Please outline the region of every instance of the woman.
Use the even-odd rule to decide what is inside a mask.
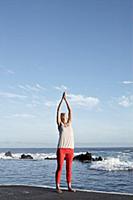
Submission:
[[[60,183],[61,175],[64,159],[66,159],[66,178],[68,187],[68,191],[75,192],[75,190],[73,190],[71,186],[72,172],[72,164],[74,153],[74,141],[72,125],[72,111],[68,102],[66,98],[66,96],[65,91],[57,108],[57,122],[59,134],[59,139],[57,149],[57,161],[56,180],[56,186],[57,192],[62,193],[62,191],[60,188]],[[63,101],[63,100],[65,101],[68,111],[68,116],[67,118],[66,113],[60,113],[60,108]]]

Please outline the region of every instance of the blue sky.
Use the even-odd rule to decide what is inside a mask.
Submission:
[[[0,147],[56,147],[58,137],[58,133],[55,121],[55,113],[57,104],[63,91],[67,91],[69,100],[73,109],[73,125],[75,136],[75,146],[129,146],[133,145],[133,61],[132,55],[133,51],[133,27],[132,23],[133,15],[133,4],[132,0],[74,0],[70,1],[60,0],[52,1],[40,0],[25,0],[21,1],[15,0],[0,1]],[[61,110],[66,111],[65,105],[63,105]]]

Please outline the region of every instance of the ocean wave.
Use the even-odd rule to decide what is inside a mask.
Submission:
[[[1,152],[0,155],[0,159],[7,160],[18,160],[20,159],[22,154],[29,155],[31,155],[33,158],[33,160],[40,160],[49,159],[53,160],[51,159],[56,159],[56,152],[50,153],[29,153],[31,152],[27,153],[22,153],[24,152],[20,153],[11,153],[12,157],[11,156],[7,156],[6,157],[5,152]],[[74,153],[74,157],[75,156],[86,152],[77,152],[79,153]]]
[[[12,157],[10,156],[6,156],[4,152],[3,152],[1,153],[0,154],[0,159],[10,160],[15,159],[16,160],[20,159],[22,154],[29,155],[31,155],[32,156],[34,160],[43,160],[47,158],[50,159],[56,159],[56,154],[54,153],[12,153]]]
[[[133,170],[133,162],[124,160],[122,160],[118,157],[119,158],[109,157],[108,158],[103,160],[104,161],[100,161],[92,162],[90,166],[90,169],[105,171],[128,171]]]

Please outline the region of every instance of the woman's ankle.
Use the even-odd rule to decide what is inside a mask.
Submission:
[[[68,185],[68,189],[71,189],[72,188],[71,183],[72,182],[68,182],[67,185]]]
[[[60,184],[56,184],[56,189],[60,189]]]

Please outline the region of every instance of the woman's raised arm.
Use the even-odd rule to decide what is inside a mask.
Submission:
[[[61,99],[57,108],[57,112],[56,119],[57,124],[60,125],[60,120],[61,122],[60,117],[60,111],[59,113],[60,109],[64,96],[64,92],[63,95]]]
[[[67,98],[66,97],[66,93],[64,93],[64,99],[66,103],[68,111],[68,122],[67,120],[68,123],[72,122],[72,110],[69,103],[68,102]]]

